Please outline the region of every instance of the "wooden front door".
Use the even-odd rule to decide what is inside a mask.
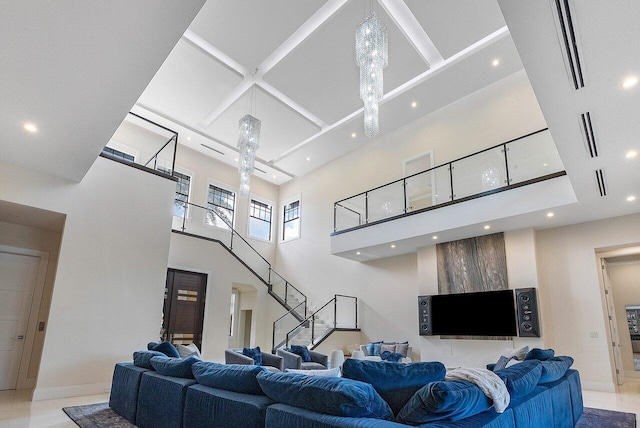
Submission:
[[[168,269],[166,283],[163,317],[163,339],[174,344],[182,344],[187,345],[193,342],[201,349],[203,323],[206,293],[207,275],[204,274],[173,269]]]

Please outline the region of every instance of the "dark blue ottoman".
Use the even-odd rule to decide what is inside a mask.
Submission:
[[[113,376],[109,403],[109,407],[121,416],[125,418],[131,423],[135,423],[139,389],[140,384],[143,373],[150,370],[138,367],[130,363],[118,363],[115,367]]]
[[[136,425],[142,428],[178,428],[182,426],[183,413],[185,400],[188,387],[195,384],[195,380],[161,375],[154,371],[148,371],[143,374],[140,385],[136,418]]]
[[[231,428],[260,428],[265,426],[266,408],[275,402],[263,395],[253,395],[217,389],[198,384],[188,388],[184,411],[183,428],[216,428],[220,427]]]

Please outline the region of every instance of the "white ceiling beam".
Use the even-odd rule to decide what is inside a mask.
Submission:
[[[229,108],[247,91],[249,90],[254,83],[252,77],[245,77],[243,81],[236,86],[231,93],[208,114],[197,126],[203,130],[207,128]]]
[[[414,47],[425,62],[431,67],[443,62],[444,58],[430,38],[406,4],[402,1],[394,0],[379,0],[380,3],[406,37]]]
[[[187,29],[183,35],[183,38],[196,46],[210,56],[214,58],[244,77],[246,77],[252,74],[252,72],[233,59],[198,35],[191,30]]]
[[[447,59],[440,62],[434,65],[428,70],[401,85],[384,95],[379,104],[383,104],[404,93],[421,83],[469,57],[477,52],[509,35],[508,26],[504,26],[484,38],[462,50]],[[364,112],[362,107],[347,116],[330,125],[288,150],[272,161],[275,164],[324,134],[334,129]]]
[[[257,82],[257,85],[277,99],[288,106],[299,114],[303,116],[308,120],[312,122],[320,128],[323,129],[329,125],[323,121],[296,102],[271,85],[262,79],[261,81]]]
[[[288,38],[268,57],[257,67],[258,71],[257,74],[260,78],[270,70],[325,22],[343,6],[347,3],[347,0],[329,0]]]

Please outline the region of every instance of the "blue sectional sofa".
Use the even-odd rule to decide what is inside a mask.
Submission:
[[[583,407],[579,372],[570,369],[554,374],[552,367],[560,362],[549,362],[543,370],[541,361],[533,361],[495,373],[503,379],[512,396],[507,410],[499,414],[489,405],[468,416],[468,408],[486,399],[466,400],[462,413],[451,412],[451,402],[445,403],[447,413],[428,415],[431,421],[406,425],[397,421],[409,405],[407,399],[415,394],[426,394],[437,385],[451,387],[456,381],[443,380],[445,367],[438,363],[350,362],[344,369],[344,375],[353,377],[370,376],[373,384],[348,378],[312,377],[300,374],[273,373],[261,367],[220,364],[154,357],[133,359],[142,367],[129,363],[120,363],[115,366],[109,407],[139,427],[227,427],[234,428],[273,427],[336,428],[417,426],[433,428],[474,427],[499,428],[573,428],[582,414]],[[453,398],[459,391],[474,389],[458,380],[460,389],[453,388]],[[430,398],[415,397],[409,399],[421,405]],[[403,377],[411,380],[404,382],[396,380]],[[424,411],[420,410],[416,414],[424,416]]]

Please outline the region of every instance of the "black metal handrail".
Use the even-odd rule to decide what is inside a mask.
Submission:
[[[182,221],[182,231],[184,232],[186,228],[186,222],[188,207],[190,206],[200,208],[206,212],[211,213],[221,219],[229,229],[231,233],[229,249],[233,252],[233,240],[235,235],[242,240],[246,245],[249,248],[265,262],[268,267],[268,275],[267,282],[271,288],[274,284],[272,280],[272,274],[278,277],[284,282],[285,288],[285,296],[284,301],[285,307],[289,309],[288,313],[294,310],[289,307],[288,302],[289,288],[293,289],[303,298],[304,308],[303,317],[307,317],[307,296],[290,283],[273,269],[270,262],[264,257],[241,235],[240,235],[226,219],[213,209],[177,199],[174,200],[184,206],[184,213]]]
[[[312,314],[308,316],[286,334],[284,342],[277,345],[275,343],[275,334],[273,341],[273,349],[275,349],[283,344],[287,347],[289,346],[290,336],[292,333],[297,332],[311,323],[311,344],[315,343],[315,316],[325,308],[333,303],[334,307],[333,316],[333,330],[337,329],[337,301],[338,297],[354,299],[355,307],[355,313],[354,328],[357,328],[358,324],[357,297],[339,294],[335,294],[334,297],[322,306]],[[275,322],[274,324],[274,331],[275,329]]]
[[[396,184],[402,183],[404,198],[404,205],[403,214],[390,216],[390,218],[395,218],[408,215],[407,198],[407,180],[422,174],[437,170],[444,167],[448,167],[449,171],[449,189],[450,191],[449,200],[433,206],[447,205],[451,203],[456,197],[454,190],[453,170],[455,163],[486,152],[502,147],[504,155],[504,159],[506,175],[506,186],[510,185],[512,181],[509,170],[508,145],[517,141],[540,133],[548,130],[548,128],[544,128],[527,134],[456,159],[442,164],[407,176],[342,199],[334,203],[334,233],[338,233],[337,224],[337,208],[340,207],[358,215],[358,226],[350,227],[344,230],[349,230],[363,226],[360,212],[347,207],[342,203],[364,195],[364,212],[365,214],[364,225],[375,224],[381,220],[376,220],[372,222],[369,221],[369,204],[368,199],[370,193],[379,189]],[[553,178],[553,174],[544,177]],[[464,200],[467,198],[460,198]]]

